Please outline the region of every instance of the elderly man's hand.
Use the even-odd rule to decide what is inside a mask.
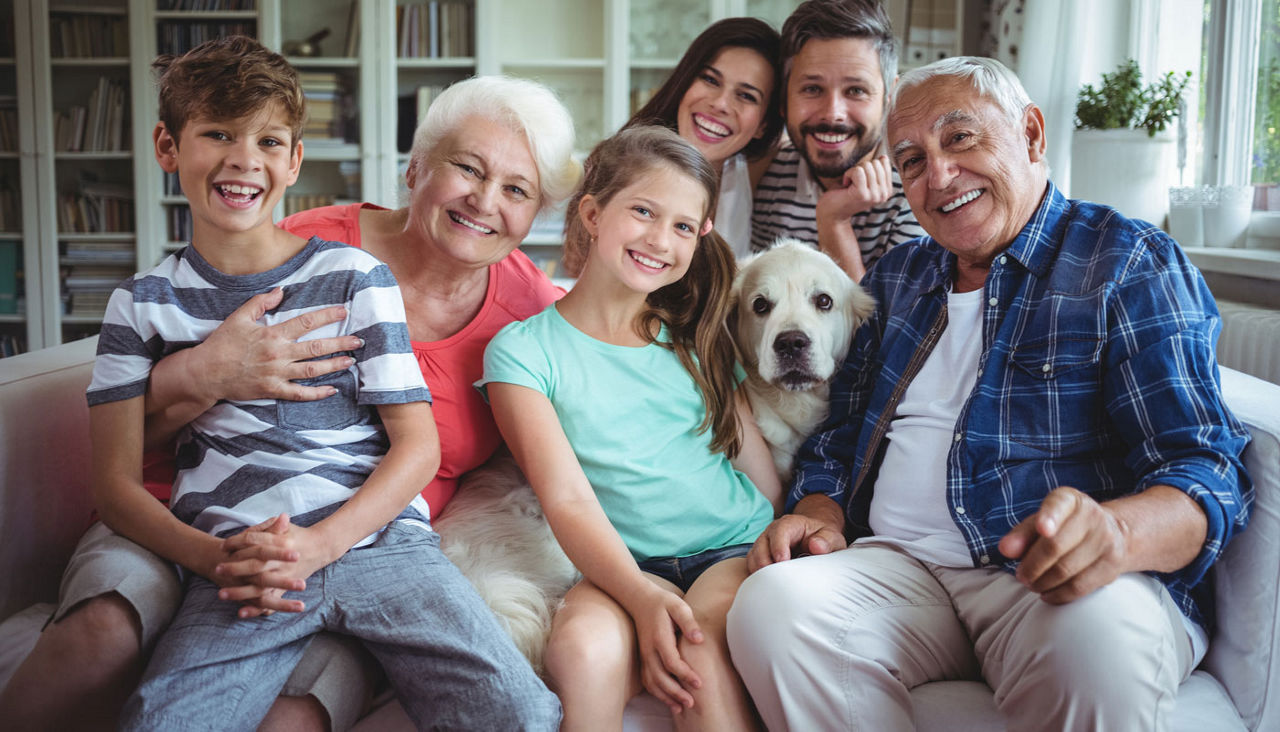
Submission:
[[[1071,487],[1059,487],[1048,495],[1037,512],[1023,521],[1000,540],[998,548],[1005,557],[1022,560],[1015,575],[1021,582],[1051,604],[1064,604],[1083,597],[1115,580],[1119,575],[1129,570],[1127,564],[1130,542],[1129,528],[1114,512],[1087,495]]]
[[[847,544],[842,532],[843,513],[835,502],[823,495],[810,495],[797,504],[795,512],[781,517],[771,522],[757,539],[747,556],[748,572],[754,572],[771,564],[789,560],[795,556],[824,554],[846,548]]]

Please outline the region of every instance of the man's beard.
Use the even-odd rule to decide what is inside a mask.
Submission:
[[[858,124],[846,125],[833,125],[825,123],[811,126],[801,125],[797,148],[815,177],[830,179],[841,179],[845,172],[875,150],[880,145],[879,134],[869,135],[866,127]],[[814,133],[827,134],[850,134],[857,144],[847,155],[835,157],[838,153],[827,153],[819,152],[819,160],[811,154],[808,142]]]

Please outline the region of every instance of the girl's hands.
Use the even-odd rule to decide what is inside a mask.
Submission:
[[[680,654],[678,644],[680,636],[693,643],[702,643],[703,636],[687,603],[676,594],[650,583],[650,589],[634,608],[627,608],[635,623],[641,664],[641,679],[646,690],[669,707],[674,714],[693,706],[694,700],[690,692],[701,687],[701,679]]]

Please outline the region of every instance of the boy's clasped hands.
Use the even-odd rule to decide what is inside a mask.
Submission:
[[[222,549],[226,558],[215,566],[212,580],[220,586],[219,600],[243,603],[237,615],[245,619],[268,615],[275,611],[300,612],[306,608],[302,601],[282,597],[286,591],[299,591],[305,589],[307,577],[329,563],[317,532],[291,523],[288,515],[283,513],[223,540]]]

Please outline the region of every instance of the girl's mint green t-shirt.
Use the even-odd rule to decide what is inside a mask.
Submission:
[[[745,474],[735,470],[725,455],[710,450],[711,431],[697,432],[705,411],[701,394],[673,352],[656,344],[636,348],[612,345],[594,339],[567,323],[553,304],[527,320],[509,324],[495,335],[485,351],[484,376],[475,385],[483,391],[486,383],[499,382],[525,386],[545,394],[553,404],[572,447],[608,518],[638,561],[659,557],[681,557],[727,546],[753,542],[772,519],[772,506]],[[668,338],[664,327],[658,339]]]

